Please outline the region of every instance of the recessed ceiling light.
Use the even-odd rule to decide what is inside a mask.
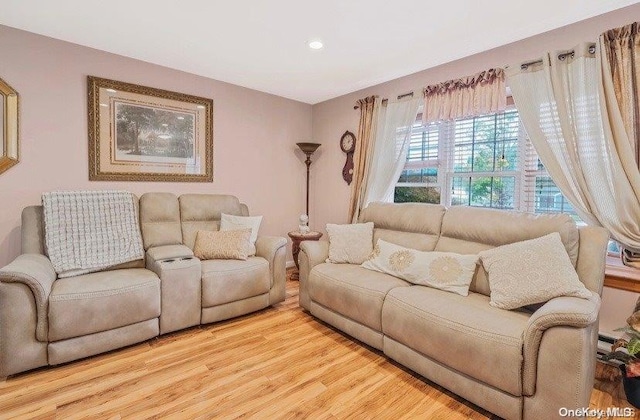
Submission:
[[[100,103],[100,106],[103,107],[108,107],[108,104],[104,103]]]
[[[177,119],[179,120],[183,120],[186,119],[182,116],[178,116]]]
[[[197,108],[200,109],[205,109],[205,106],[201,105],[197,105]]]
[[[111,88],[105,90],[108,92],[111,93],[115,93],[118,92],[114,89],[109,89]]]
[[[310,48],[314,50],[319,50],[323,48],[323,42],[319,40],[312,40],[308,42],[309,49]]]

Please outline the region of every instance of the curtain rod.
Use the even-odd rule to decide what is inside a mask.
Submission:
[[[526,70],[529,66],[543,63],[543,59],[540,59],[536,60],[523,63],[519,66],[521,70]],[[558,59],[560,60],[564,60],[565,58],[569,56],[573,58],[575,54],[575,50],[572,50],[558,55]],[[595,44],[591,44],[593,45],[590,45],[588,50],[590,54],[594,54],[596,50],[596,48]]]
[[[397,96],[396,99],[399,100],[406,97],[412,97],[414,94],[413,90],[412,92],[405,93]],[[382,99],[381,103],[386,103],[388,102],[388,98],[383,98],[385,99]],[[359,107],[360,106],[356,105],[354,106],[354,110],[359,109]]]

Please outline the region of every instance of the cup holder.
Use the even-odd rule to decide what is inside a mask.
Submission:
[[[165,260],[162,262],[166,263],[170,263],[175,261],[175,259],[167,259],[169,260]]]
[[[191,260],[194,258],[192,257],[185,257],[180,259],[183,261],[186,261]]]

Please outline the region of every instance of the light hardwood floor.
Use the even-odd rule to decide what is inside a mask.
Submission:
[[[272,308],[229,321],[186,330],[123,349],[61,366],[41,369],[12,377],[0,384],[0,418],[111,418],[279,418],[358,419],[365,418],[388,419],[410,418],[433,419],[492,419],[490,414],[387,359],[382,354],[355,341],[313,318],[298,307],[298,283],[287,281],[287,301]],[[601,408],[626,405],[616,381],[599,380],[592,395],[591,406]]]

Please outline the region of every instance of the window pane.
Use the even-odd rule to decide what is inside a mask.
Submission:
[[[490,142],[477,143],[477,141],[474,146],[473,155],[473,165],[472,170],[477,172],[479,171],[486,172],[490,172],[494,171],[494,161],[495,157],[494,148],[494,143]]]
[[[611,239],[608,243],[607,251],[609,255],[616,256],[620,256],[620,248],[619,244],[615,241]]]
[[[454,125],[454,172],[483,172],[514,171],[518,170],[518,163],[520,122],[516,110],[503,113],[488,115],[456,121]]]
[[[565,213],[571,215],[576,221],[580,220],[574,209],[549,176],[536,176],[535,185],[535,213]]]
[[[452,188],[452,205],[464,205],[480,207],[487,207],[503,209],[514,209],[515,183],[515,177],[454,177]]]
[[[435,124],[431,124],[424,126],[418,123],[413,126],[407,158],[407,162],[416,162],[426,160],[438,159],[439,126]]]
[[[454,162],[454,172],[468,172],[472,171],[472,167],[473,161],[472,157],[473,149],[473,144],[465,144],[463,145],[455,145]]]
[[[427,183],[437,183],[437,168],[424,168],[420,169],[407,169],[402,172],[398,180],[399,183],[418,183],[422,184]]]
[[[440,202],[440,192],[439,188],[433,187],[395,187],[394,202],[400,203],[403,202],[417,202],[439,204]]]

